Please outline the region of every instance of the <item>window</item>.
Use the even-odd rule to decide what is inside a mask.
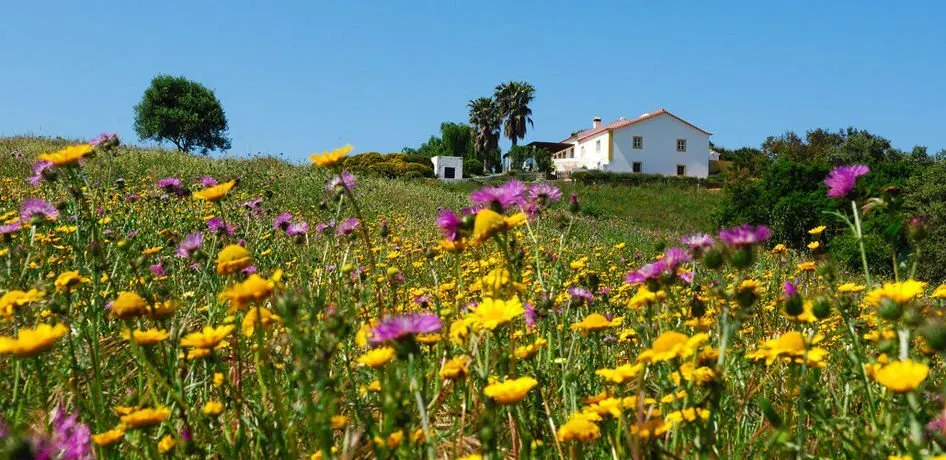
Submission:
[[[596,140],[595,147],[595,153],[600,153],[601,151],[601,140],[599,139],[600,140]]]
[[[639,150],[643,148],[643,137],[641,136],[633,136],[632,141],[632,148],[638,150]]]
[[[677,165],[676,168],[676,175],[679,176],[685,176],[686,174],[686,169],[685,165]]]
[[[580,154],[579,158],[583,158],[584,157],[585,147],[586,146],[582,145],[580,150]]]
[[[454,179],[456,175],[455,168],[453,167],[445,167],[444,170],[444,178],[447,179]]]
[[[633,173],[641,173],[642,171],[642,163],[640,162],[633,162],[632,165],[632,169]]]
[[[676,148],[678,152],[686,152],[686,147],[687,147],[686,143],[686,139],[677,139],[677,146]]]
[[[567,158],[574,158],[574,150],[573,148],[568,150]]]

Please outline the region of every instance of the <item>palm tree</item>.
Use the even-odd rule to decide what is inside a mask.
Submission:
[[[534,126],[531,116],[532,111],[529,105],[535,98],[535,88],[527,82],[513,81],[508,83],[502,83],[495,88],[495,96],[500,116],[503,120],[503,127],[504,135],[511,141],[512,146],[516,146],[519,139],[523,139],[527,131],[527,125]]]
[[[496,103],[491,97],[481,97],[471,100],[468,104],[470,125],[474,131],[474,142],[476,150],[482,158],[484,169],[491,170],[493,157],[498,149],[501,121]]]

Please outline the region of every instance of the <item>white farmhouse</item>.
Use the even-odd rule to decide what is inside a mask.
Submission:
[[[710,155],[709,138],[711,134],[663,109],[650,113],[646,113],[634,119],[621,118],[611,123],[602,124],[599,117],[594,118],[592,128],[578,133],[558,143],[543,143],[545,148],[554,145],[553,161],[556,171],[565,173],[582,168],[608,171],[697,177],[704,178],[708,176]]]
[[[434,156],[431,159],[436,177],[440,179],[449,181],[462,179],[463,175],[463,160],[461,157],[447,156]]]

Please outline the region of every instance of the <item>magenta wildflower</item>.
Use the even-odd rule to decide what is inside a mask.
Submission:
[[[712,246],[715,241],[709,234],[703,233],[685,236],[681,238],[681,242],[685,245],[694,250],[703,250]]]
[[[360,223],[356,218],[350,218],[338,224],[336,231],[337,236],[346,236],[352,234],[359,227]]]
[[[857,178],[868,173],[870,170],[868,166],[864,165],[850,165],[837,167],[831,171],[824,181],[829,188],[827,195],[833,198],[839,198],[847,196],[856,184]]]
[[[203,234],[198,232],[187,235],[177,248],[176,253],[180,258],[188,259],[192,257],[194,253],[202,247],[203,239]]]
[[[210,176],[204,176],[199,179],[199,181],[203,188],[207,188],[212,187],[218,185],[218,183],[216,179]]]
[[[0,224],[0,236],[11,234],[18,231],[22,229],[21,220],[17,219],[17,220],[11,223],[7,224]]]
[[[45,446],[49,449],[50,457],[61,459],[77,460],[95,458],[92,449],[91,431],[86,425],[78,421],[78,414],[74,412],[67,415],[61,406],[57,406],[52,416],[52,430],[50,443]]]
[[[306,234],[309,228],[309,224],[305,222],[296,222],[289,225],[286,229],[287,235],[292,236],[301,236]]]
[[[291,213],[286,212],[277,216],[274,221],[273,226],[274,229],[279,229],[285,231],[290,224],[293,217]]]
[[[150,267],[149,267],[153,275],[157,277],[165,276],[166,272],[162,264],[160,262],[150,265]]]
[[[250,211],[251,214],[255,217],[259,217],[262,215],[263,211],[261,207],[262,198],[255,198],[241,204],[242,207]]]
[[[798,295],[797,289],[792,282],[786,281],[783,286],[784,292],[784,298],[788,299],[789,298],[794,297]]]
[[[214,217],[206,222],[208,229],[211,233],[215,233],[217,234],[224,233],[228,236],[232,236],[234,234],[235,228],[234,226],[225,222],[221,219],[217,217]]]
[[[113,132],[103,132],[90,140],[88,143],[96,147],[106,148],[114,146],[118,144],[119,140],[117,134]]]
[[[524,203],[526,188],[521,182],[514,180],[497,187],[487,186],[471,192],[470,196],[470,200],[474,203],[485,207],[489,207],[498,212],[502,212],[511,209]]]
[[[336,223],[334,222],[336,221],[326,221],[328,222],[319,223],[315,226],[314,231],[317,233],[325,233],[327,229],[335,228]]]
[[[32,170],[34,175],[27,180],[31,185],[36,186],[45,178],[49,177],[55,168],[52,162],[45,160],[39,160],[32,165]]]
[[[21,221],[29,221],[35,217],[43,218],[47,220],[55,220],[60,216],[59,211],[52,204],[40,199],[27,199],[22,204],[20,214]]]
[[[241,270],[241,274],[245,275],[249,275],[256,274],[258,270],[256,266],[254,265],[249,265]]]
[[[584,300],[588,301],[589,303],[593,300],[594,296],[591,292],[583,288],[579,287],[571,287],[566,291],[572,299],[577,301]]]
[[[444,209],[440,213],[437,219],[437,225],[440,227],[444,234],[445,239],[449,241],[455,241],[457,238],[459,230],[462,224],[461,220],[452,210]]]
[[[692,284],[693,280],[693,276],[694,276],[692,272],[684,272],[679,274],[679,278],[684,282],[688,284]]]
[[[414,297],[413,302],[414,304],[423,306],[426,305],[432,301],[434,299],[429,295],[419,295]]]
[[[553,185],[546,183],[539,183],[531,186],[529,190],[529,194],[532,199],[543,205],[548,205],[556,202],[561,199],[561,191]]]
[[[771,230],[765,226],[760,226],[754,227],[744,223],[742,226],[721,230],[718,235],[720,239],[727,245],[735,247],[742,247],[768,240],[771,236]]]
[[[659,276],[665,272],[665,267],[663,261],[657,261],[642,266],[637,270],[627,274],[625,280],[626,284],[632,284],[641,283],[652,280],[656,280]]]
[[[407,315],[387,318],[383,320],[374,328],[370,332],[371,336],[370,340],[372,344],[380,344],[412,337],[418,334],[426,334],[435,333],[441,330],[442,326],[442,322],[436,314],[430,313],[415,313]]]
[[[346,171],[342,171],[339,175],[332,178],[324,188],[328,191],[333,191],[343,189],[352,190],[355,188],[356,180],[355,176]]]
[[[535,327],[537,319],[536,311],[534,306],[531,303],[527,302],[524,305],[524,316],[527,328],[530,330]]]

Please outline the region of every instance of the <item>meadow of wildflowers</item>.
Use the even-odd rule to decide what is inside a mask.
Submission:
[[[772,240],[768,227],[749,224],[708,233],[674,235],[581,217],[582,198],[551,184],[511,181],[477,187],[462,199],[444,198],[433,211],[411,201],[417,190],[352,174],[343,168],[350,146],[315,154],[288,201],[279,201],[279,164],[202,160],[200,167],[154,176],[162,161],[119,157],[119,138],[105,133],[89,142],[8,158],[0,170],[24,172],[0,181],[0,451],[4,456],[50,458],[156,458],[160,456],[228,458],[549,458],[818,457],[923,458],[940,456],[946,446],[941,351],[946,350],[946,330],[941,319],[946,287],[914,279],[910,269],[889,280],[858,272],[837,271],[823,253],[821,234],[830,225],[860,236],[865,197],[858,192],[858,178],[871,172],[859,164],[838,168],[825,178],[825,194],[850,203],[849,212],[823,216],[824,225],[811,229],[808,250],[797,253]],[[919,220],[902,229],[919,249],[924,236]]]

